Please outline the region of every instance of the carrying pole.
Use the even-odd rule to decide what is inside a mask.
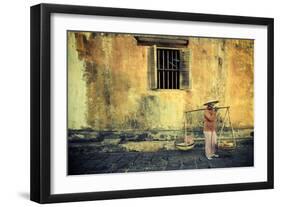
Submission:
[[[236,148],[237,145],[235,136],[233,127],[230,117],[230,106],[223,106],[221,107],[215,107],[216,110],[222,109],[226,109],[225,116],[224,114],[222,129],[221,127],[220,132],[218,138],[218,142],[219,144],[221,140],[221,136],[223,131],[225,127],[225,122],[227,121],[226,119],[228,118],[228,121],[231,128],[231,134],[234,146]],[[203,111],[207,109],[205,108],[201,108],[193,110],[185,111],[185,121],[188,121],[186,120],[189,112],[190,114],[193,112]],[[185,127],[185,136],[186,134],[186,125]],[[191,117],[192,119],[192,116]]]
[[[201,108],[199,109],[187,111],[185,113],[195,112],[198,111],[203,111],[207,109],[205,108]],[[230,108],[230,106],[225,106],[221,107],[213,107],[216,109],[223,109]]]

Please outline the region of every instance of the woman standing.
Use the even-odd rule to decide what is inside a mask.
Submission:
[[[219,102],[217,101],[210,101],[204,104],[205,105],[208,107],[204,110],[204,128],[203,130],[205,138],[205,154],[207,158],[207,159],[211,160],[214,157],[219,157],[216,153],[217,138],[216,129],[216,110],[214,107],[215,104]]]

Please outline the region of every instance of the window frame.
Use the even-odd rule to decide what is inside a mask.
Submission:
[[[166,47],[156,46],[156,69],[157,77],[156,75],[157,89],[160,90],[180,90],[180,60],[181,62],[180,58],[181,48],[171,47]],[[162,67],[164,68],[160,69],[160,62],[158,65],[159,59],[158,54],[158,50],[169,50],[178,51],[178,55],[177,57],[179,61],[177,68],[173,69],[169,68]],[[177,74],[176,83],[177,83],[175,88],[169,88],[164,87],[160,88],[161,83],[160,76],[160,71],[166,72],[168,71],[175,72],[171,74]],[[165,83],[166,79],[164,74],[164,79],[162,79],[162,85],[166,85]],[[165,55],[164,57],[164,62],[169,61]],[[168,84],[167,84],[169,87],[169,72],[168,75]],[[172,79],[173,81],[173,78]]]

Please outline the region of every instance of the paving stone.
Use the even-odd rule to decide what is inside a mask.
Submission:
[[[208,160],[204,154],[204,144],[198,144],[194,149],[189,151],[169,150],[163,150],[155,152],[130,152],[119,150],[117,146],[111,151],[103,151],[103,146],[99,143],[70,143],[68,149],[69,154],[68,159],[68,174],[71,175],[85,174],[108,173],[133,172],[155,171],[172,170],[197,169],[234,167],[238,167],[253,166],[254,161],[253,156],[253,142],[248,140],[246,141],[238,142],[237,149],[229,151],[227,150],[219,150],[218,153],[221,157]],[[110,147],[111,145],[106,146]]]

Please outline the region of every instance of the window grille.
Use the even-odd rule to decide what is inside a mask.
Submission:
[[[179,89],[180,87],[180,51],[176,49],[165,49],[157,48],[157,88],[160,89]]]

